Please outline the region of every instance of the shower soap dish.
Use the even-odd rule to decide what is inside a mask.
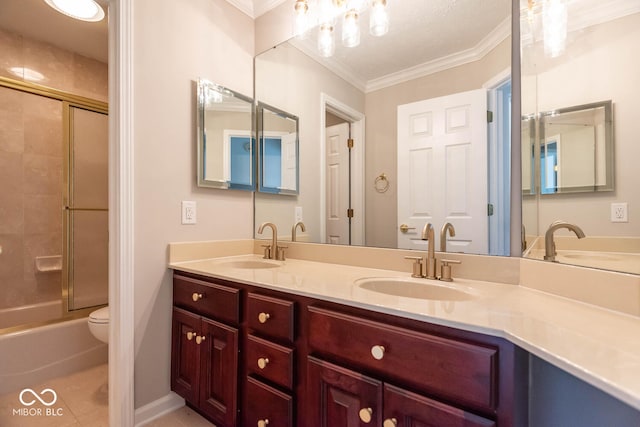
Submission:
[[[62,271],[62,255],[56,255],[54,256],[39,256],[35,258],[35,262],[36,270],[43,273],[49,272],[53,272]]]

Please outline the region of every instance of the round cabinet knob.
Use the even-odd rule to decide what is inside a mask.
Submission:
[[[388,418],[390,419],[385,419],[383,423],[383,427],[397,427],[397,419],[393,418]]]
[[[267,358],[259,358],[257,362],[259,368],[261,369],[265,369],[265,368],[269,362],[269,359]]]
[[[263,419],[265,420],[259,420],[257,424],[258,427],[265,427],[269,424],[269,420],[267,419]]]
[[[198,344],[200,344],[207,339],[206,338],[205,336],[196,336],[196,343]]]
[[[201,299],[203,298],[203,294],[199,293],[193,293],[192,296],[193,301],[196,302]]]
[[[187,334],[186,335],[188,340],[192,340],[196,335],[196,333],[194,332],[187,332]]]
[[[370,423],[372,419],[372,415],[373,411],[372,408],[364,408],[359,411],[359,416],[360,420],[364,423]]]
[[[259,322],[263,324],[267,322],[269,320],[270,316],[268,313],[261,312],[260,314],[259,312],[258,318]]]
[[[384,356],[385,351],[385,347],[380,345],[376,345],[371,348],[371,353],[374,359],[378,360],[382,360]]]

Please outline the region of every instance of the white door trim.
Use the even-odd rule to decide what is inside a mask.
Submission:
[[[132,427],[134,423],[134,248],[134,162],[133,131],[134,127],[133,58],[133,0],[109,0],[109,114],[109,296],[110,318],[109,349],[109,426],[114,427]]]
[[[352,188],[357,190],[352,192],[352,207],[357,214],[352,221],[352,242],[356,245],[365,245],[365,240],[364,179],[365,127],[365,114],[358,111],[322,92],[320,96],[320,145],[319,149],[320,163],[320,229],[321,243],[326,243],[326,129],[326,115],[327,111],[352,123],[351,131],[354,144],[352,151],[352,175]]]

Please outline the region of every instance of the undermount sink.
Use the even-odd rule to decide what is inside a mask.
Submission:
[[[438,284],[422,279],[386,278],[368,278],[356,280],[355,284],[361,288],[372,291],[388,295],[419,299],[450,301],[462,301],[474,299],[477,296],[471,293],[454,287],[450,285]]]
[[[238,260],[234,261],[229,261],[222,263],[225,267],[243,269],[261,269],[276,268],[281,266],[281,264],[276,262],[272,262],[267,260]]]

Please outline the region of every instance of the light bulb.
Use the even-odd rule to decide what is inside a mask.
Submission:
[[[360,41],[360,29],[358,23],[358,13],[354,10],[350,10],[344,15],[342,34],[342,39],[344,47],[354,47],[359,45]]]
[[[373,4],[371,9],[370,18],[370,34],[374,36],[383,36],[388,32],[389,28],[389,20],[386,9],[386,0],[373,0]]]
[[[303,36],[306,32],[308,28],[308,5],[306,0],[297,0],[294,8],[295,12],[294,27],[294,35],[298,37]]]
[[[567,4],[562,0],[548,0],[543,3],[542,17],[544,45],[545,54],[553,58],[559,56],[564,50],[566,45],[567,31]]]
[[[333,26],[328,24],[321,24],[318,35],[318,49],[322,57],[330,57],[334,54],[335,48],[335,43],[333,31]]]

